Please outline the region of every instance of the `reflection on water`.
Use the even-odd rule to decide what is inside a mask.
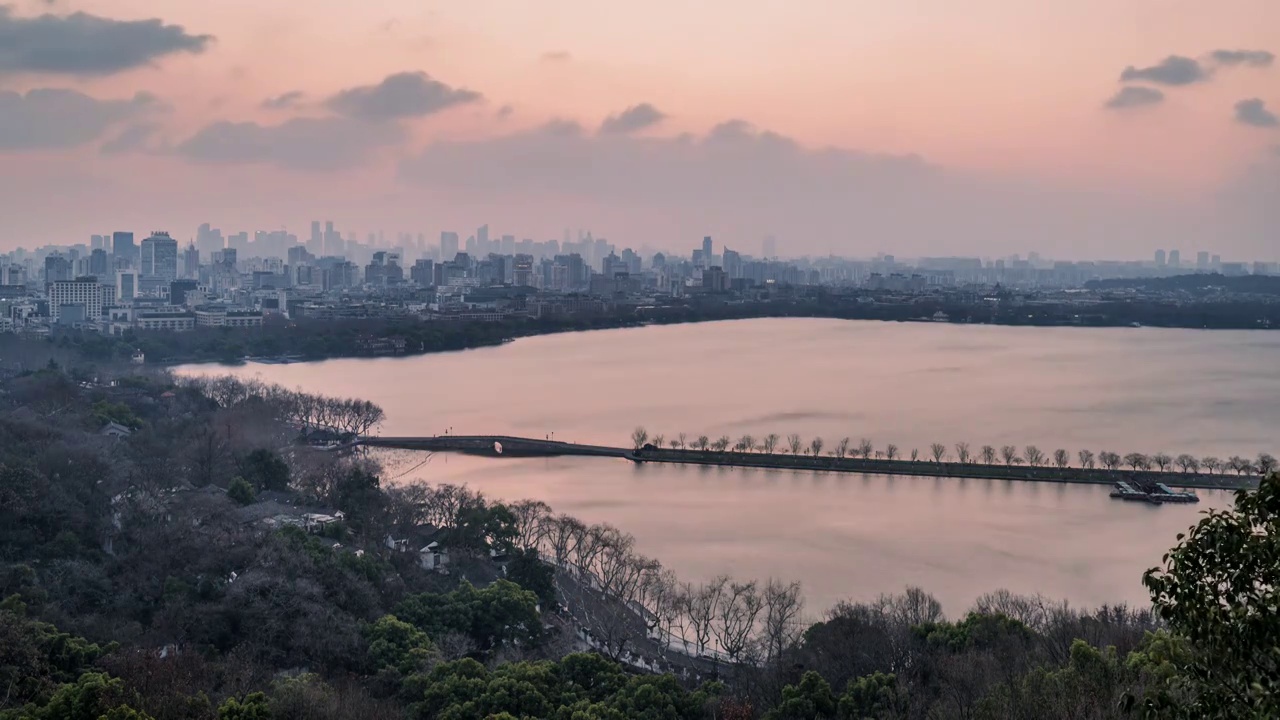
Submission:
[[[422,357],[240,367],[232,371],[318,392],[369,398],[388,410],[384,434],[510,434],[622,445],[637,424],[667,435],[820,434],[830,447],[843,436],[925,450],[933,442],[1056,448],[1252,456],[1270,446],[1280,417],[1279,336],[1266,333],[1138,329],[1013,328],[791,319],[643,328],[529,338],[495,348]],[[485,459],[439,456],[410,474],[434,482],[464,482],[497,498],[533,497],[588,521],[608,521],[636,535],[641,548],[691,580],[720,573],[803,580],[814,611],[844,597],[867,598],[914,583],[934,592],[955,615],[982,592],[1000,587],[1070,599],[1073,603],[1146,602],[1139,577],[1207,507],[1227,505],[1230,494],[1203,492],[1201,505],[1157,507],[1112,501],[1104,487],[681,467],[592,459]]]

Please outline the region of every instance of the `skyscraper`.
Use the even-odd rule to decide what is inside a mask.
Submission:
[[[130,232],[117,231],[112,233],[112,253],[115,257],[116,266],[136,267],[137,259],[137,248],[134,243],[134,234]]]
[[[109,279],[108,275],[109,271],[109,264],[108,255],[105,249],[99,247],[92,250],[89,257],[88,270],[89,274],[95,276],[100,281]]]
[[[1199,251],[1197,254],[1196,266],[1198,270],[1206,270],[1209,268],[1210,254],[1206,251]]]
[[[440,241],[441,261],[446,262],[452,261],[459,251],[459,237],[457,233],[445,231],[441,233]]]
[[[1154,260],[1156,266],[1161,268],[1166,266],[1167,261],[1165,249],[1160,249],[1155,251]]]
[[[200,256],[200,250],[193,244],[189,243],[184,253],[183,272],[183,276],[187,278],[197,278],[199,274]]]
[[[178,278],[177,265],[178,252],[177,241],[170,237],[167,232],[154,232],[151,236],[142,241],[140,249],[140,273],[143,277],[156,278],[167,284]]]
[[[324,237],[321,228],[321,223],[317,220],[312,220],[311,225],[310,238],[306,248],[313,254],[321,256],[324,252]]]
[[[713,263],[713,242],[711,236],[704,236],[702,243],[702,255],[704,267],[710,267]]]
[[[1169,252],[1167,260],[1168,267],[1176,269],[1179,268],[1181,263],[1180,258],[1180,251],[1175,249]]]
[[[762,256],[766,259],[773,259],[777,257],[776,237],[772,235],[769,235],[762,239]]]

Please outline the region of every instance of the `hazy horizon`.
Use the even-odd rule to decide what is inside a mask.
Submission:
[[[620,246],[686,250],[705,234],[750,253],[771,233],[784,254],[1000,255],[1034,250],[1061,258],[1147,258],[1153,249],[1208,250],[1238,259],[1275,259],[1280,247],[1280,6],[1270,0],[1079,2],[1050,7],[1004,0],[888,2],[815,0],[600,5],[582,0],[481,0],[467,5],[386,0],[343,6],[244,1],[20,0],[0,8],[0,248],[87,242],[90,233],[167,228],[183,242],[205,221],[228,231],[287,228],[305,239],[310,219],[332,220],[345,231],[425,232],[432,243],[445,228],[466,236],[477,226],[540,240],[559,238],[565,227],[590,229]]]

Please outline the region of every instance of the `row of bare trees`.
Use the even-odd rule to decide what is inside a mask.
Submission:
[[[269,411],[298,428],[305,434],[318,430],[328,430],[343,434],[364,435],[384,421],[385,413],[381,407],[367,400],[331,397],[291,390],[279,385],[266,383],[256,379],[240,379],[230,375],[215,377],[186,377],[178,381],[181,386],[195,390],[212,399],[222,408],[229,408],[252,402],[262,403]]]
[[[636,550],[634,537],[608,524],[588,525],[568,515],[554,514],[544,502],[525,500],[507,506],[514,518],[516,548],[535,551],[556,569],[555,585],[562,605],[578,626],[586,629],[603,653],[617,660],[631,653],[660,657],[667,648],[679,649],[692,656],[717,656],[722,662],[759,664],[783,656],[800,637],[803,600],[799,583],[737,581],[724,575],[699,585],[679,581],[674,572]]]
[[[1251,474],[1265,475],[1278,468],[1276,458],[1268,453],[1261,453],[1254,459],[1237,456],[1222,459],[1212,456],[1198,458],[1188,454],[1173,456],[1162,452],[1153,454],[1129,453],[1123,456],[1115,452],[1080,450],[1074,455],[1064,448],[1046,452],[1033,444],[1020,448],[1013,445],[975,447],[961,441],[950,447],[941,443],[932,443],[924,457],[938,464],[953,460],[966,464],[1069,468],[1073,465],[1084,469],[1102,468],[1114,471],[1126,466],[1133,470],[1157,470],[1164,472],[1180,469],[1184,473],[1223,473],[1233,471],[1240,475]],[[734,440],[725,435],[713,441],[705,434],[691,439],[685,432],[668,439],[665,435],[651,436],[640,426],[631,435],[636,450],[648,445],[676,450],[692,449],[700,451],[773,454],[780,452],[797,456],[822,457],[826,443],[820,436],[805,442],[798,433],[782,437],[772,433],[760,439],[748,434]],[[825,455],[838,459],[850,458],[894,460],[905,459],[899,445],[889,444],[878,450],[869,439],[863,438],[855,444],[851,438],[845,436],[828,449]],[[908,456],[911,462],[919,461],[923,454],[917,449],[911,449]]]

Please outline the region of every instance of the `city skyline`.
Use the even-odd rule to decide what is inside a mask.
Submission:
[[[1280,9],[1264,0],[1214,4],[1082,2],[1051,9],[984,0],[958,8],[931,0],[916,8],[818,2],[799,7],[763,2],[599,7],[569,0],[538,10],[499,0],[472,6],[423,6],[397,0],[304,12],[280,5],[212,9],[187,0],[166,3],[161,15],[142,1],[88,0],[71,5],[28,0],[0,11],[0,24],[17,48],[0,63],[0,174],[7,191],[0,203],[0,248],[80,241],[105,217],[114,227],[192,227],[215,215],[223,226],[267,227],[283,216],[297,235],[318,203],[343,227],[462,227],[474,216],[553,238],[565,224],[604,228],[617,244],[642,247],[653,238],[696,238],[708,233],[747,247],[772,234],[798,254],[1008,254],[1036,247],[1060,257],[1147,256],[1152,247],[1216,247],[1225,255],[1262,258],[1275,243],[1280,222],[1280,134],[1275,115]]]

